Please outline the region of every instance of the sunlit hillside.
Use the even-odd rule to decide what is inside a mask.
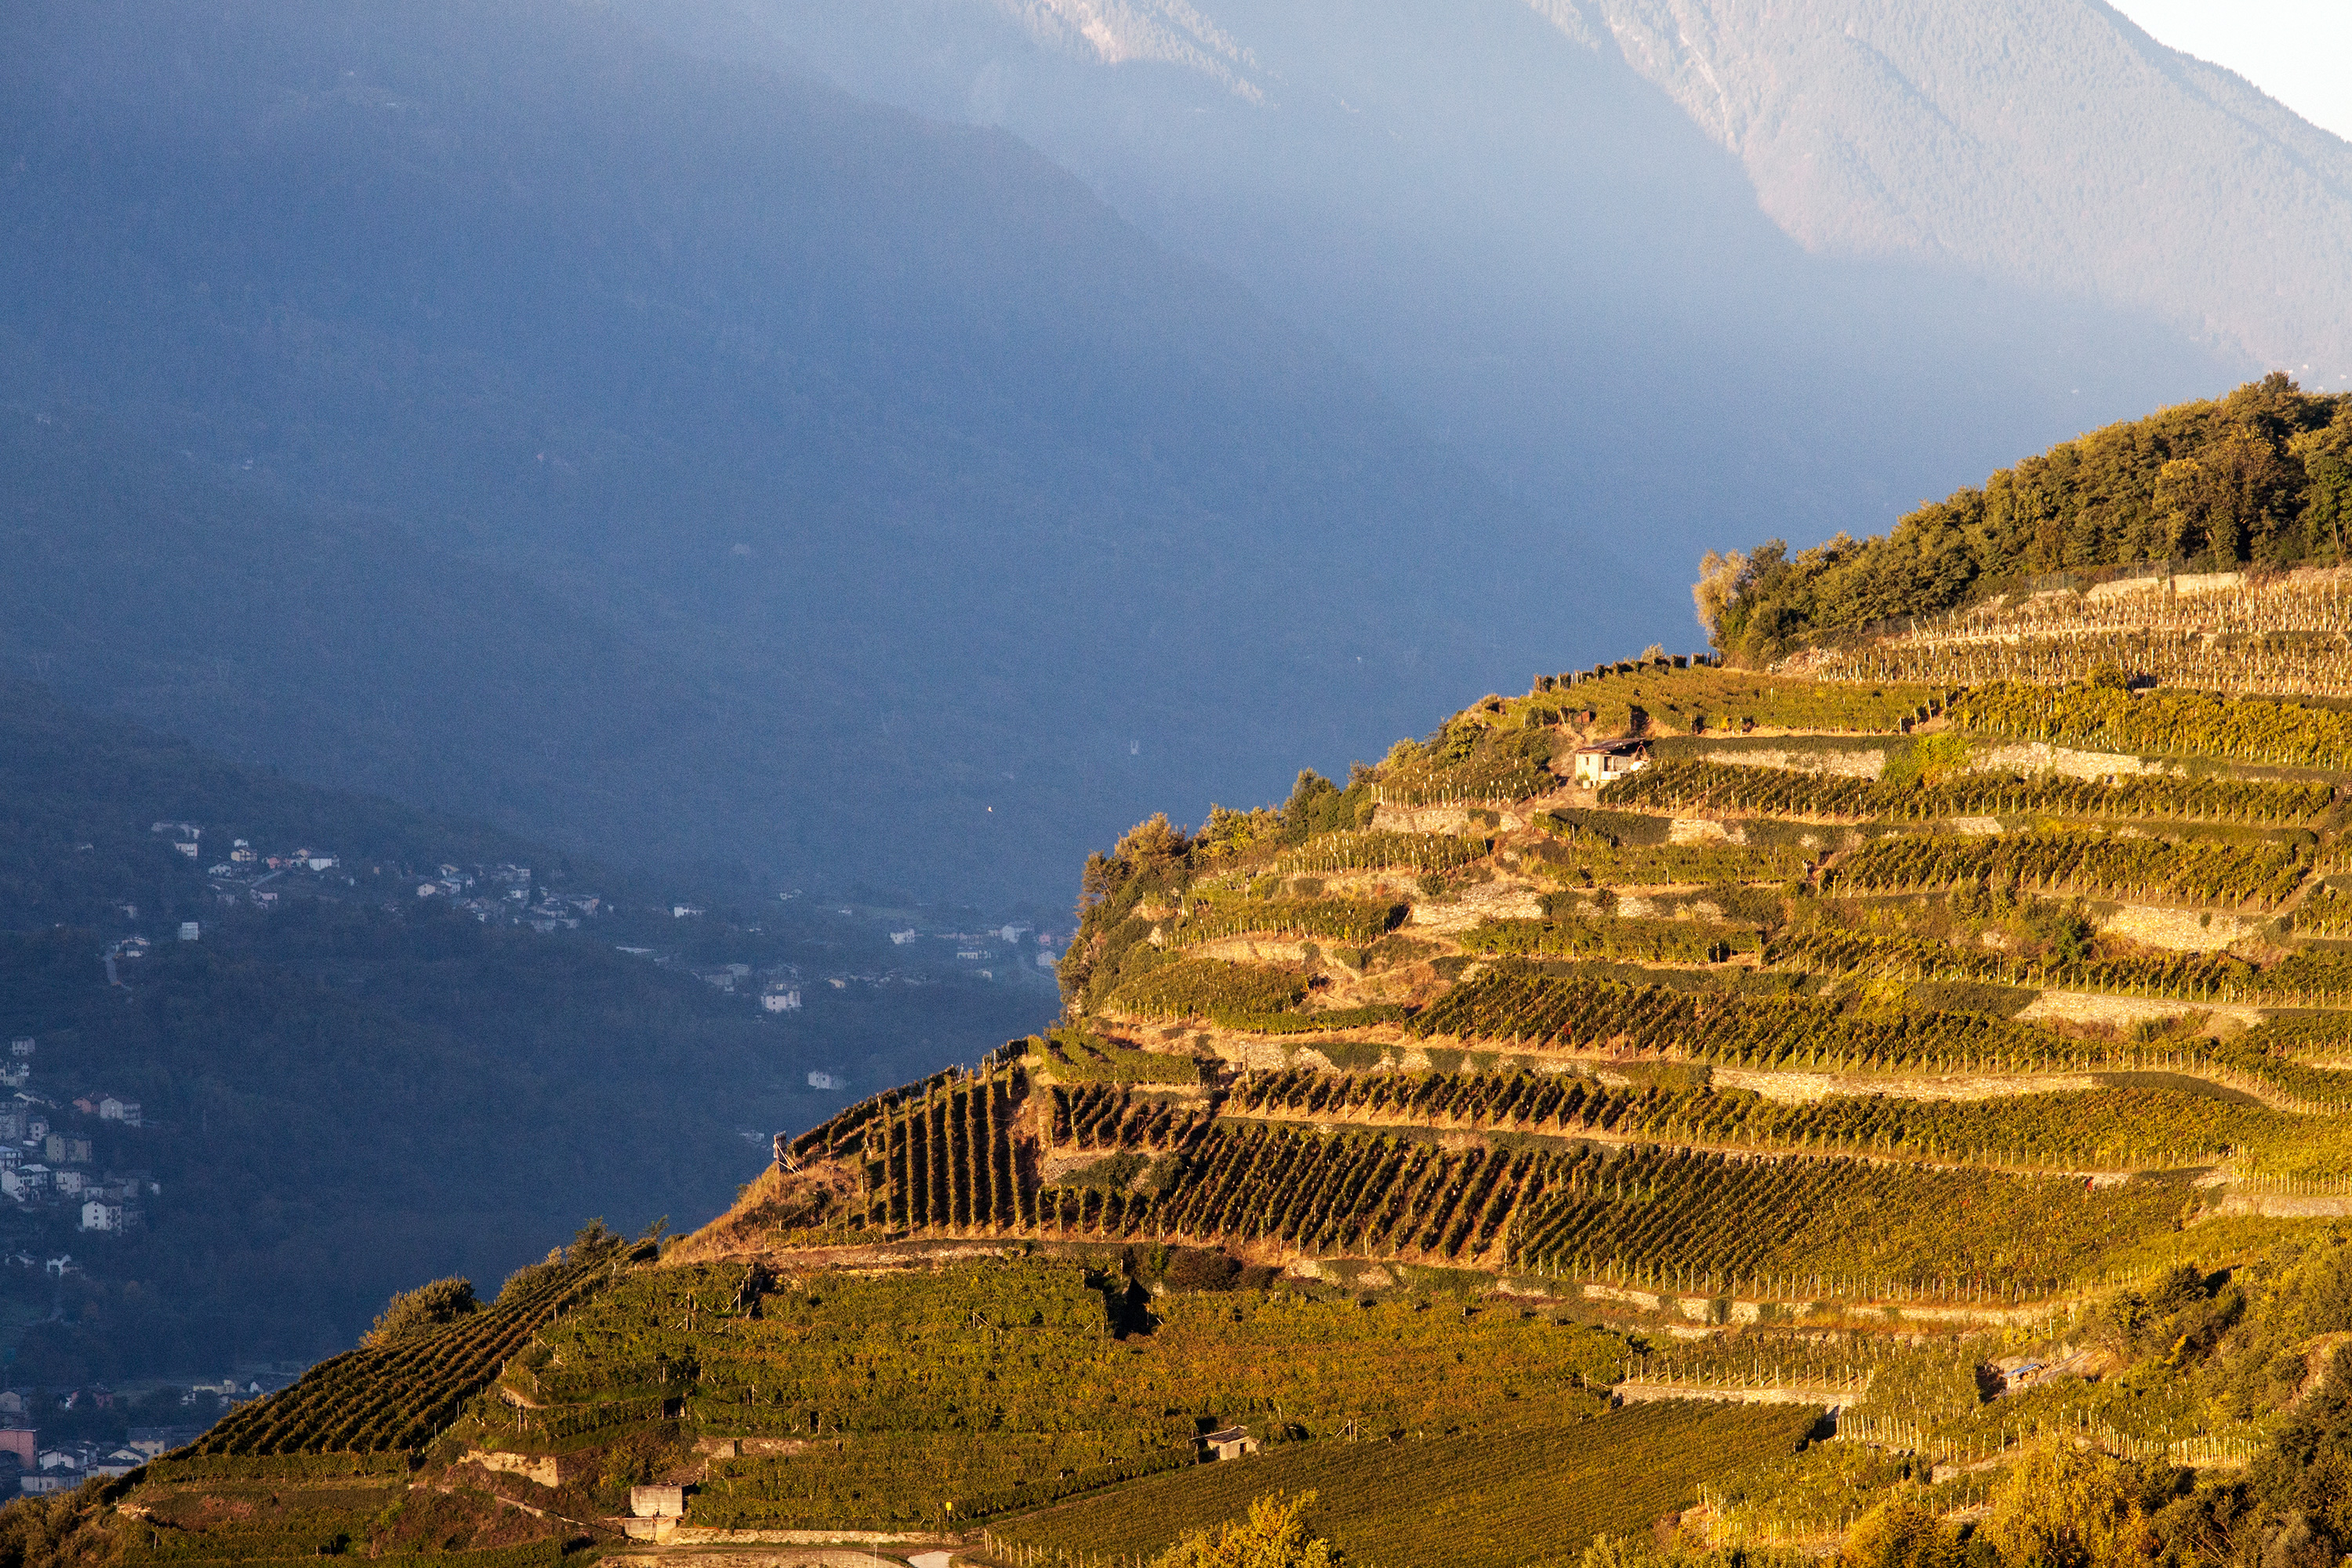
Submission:
[[[2330,1359],[2351,1326],[2352,870],[2345,861],[2352,716],[2325,702],[2197,690],[2104,661],[2115,637],[2161,637],[2196,604],[2285,623],[2335,591],[2290,576],[1987,606],[1774,673],[1656,653],[1483,699],[1340,785],[1304,773],[1288,802],[1181,829],[1154,817],[1087,862],[1061,1024],[961,1070],[876,1096],[792,1140],[728,1215],[673,1243],[590,1237],[488,1310],[390,1332],[76,1509],[134,1563],[283,1555],[308,1538],[551,1556],[563,1539],[736,1550],[825,1539],[951,1549],[972,1563],[1147,1556],[1275,1489],[1316,1490],[1309,1523],[1365,1563],[1548,1563],[1585,1551],[1822,1551],[1896,1527],[2023,1563],[2053,1475],[2132,1514],[2146,1551],[2199,1562],[2309,1528],[2347,1384]],[[2043,684],[1937,665],[1931,636],[1967,654],[2006,613],[2093,641],[2088,678]]]

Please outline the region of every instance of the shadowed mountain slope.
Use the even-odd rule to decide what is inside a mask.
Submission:
[[[1438,451],[1349,367],[1243,291],[1124,225],[1076,183],[1000,132],[926,123],[803,79],[672,54],[598,7],[246,5],[194,12],[140,2],[11,11],[2,37],[6,397],[59,417],[97,408],[168,452],[274,479],[290,504],[358,505],[422,545],[488,563],[603,651],[535,640],[493,615],[465,648],[494,690],[425,702],[413,721],[446,748],[366,732],[376,721],[340,703],[341,731],[296,743],[265,714],[304,704],[303,660],[276,665],[236,647],[235,616],[194,616],[172,671],[142,676],[29,646],[68,690],[111,700],[124,686],[149,720],[205,732],[312,775],[478,811],[617,858],[709,858],[778,872],[1042,890],[1045,868],[1139,808],[1146,783],[1204,803],[1279,784],[1253,763],[1301,720],[1337,764],[1374,752],[1446,687],[1526,661],[1494,627],[1530,623],[1539,605],[1583,605],[1599,647],[1612,611],[1560,574],[1532,582],[1512,566],[1543,543],[1531,516]],[[676,696],[641,702],[624,680],[618,715],[551,700],[518,738],[570,776],[482,799],[520,765],[496,692],[603,682],[607,654]],[[28,499],[57,578],[19,579],[38,598],[79,571],[108,504],[58,484]],[[340,616],[325,654],[403,685],[398,621]],[[142,640],[97,604],[75,629],[86,645],[135,651]],[[413,590],[391,557],[348,570],[353,592]],[[108,556],[108,573],[140,587],[150,552]],[[170,584],[194,605],[205,572]]]
[[[799,904],[678,921],[659,893],[507,834],[360,795],[320,790],[59,702],[37,686],[0,681],[0,1038],[33,1041],[32,1056],[9,1055],[10,1082],[64,1143],[22,1148],[23,1122],[7,1138],[11,1165],[42,1161],[137,1214],[126,1230],[83,1232],[81,1195],[19,1188],[0,1209],[0,1257],[73,1258],[70,1277],[0,1267],[0,1342],[18,1389],[211,1371],[242,1358],[308,1360],[351,1344],[389,1289],[455,1269],[499,1279],[593,1212],[635,1229],[681,1200],[696,1211],[721,1204],[766,1161],[770,1130],[820,1116],[865,1089],[979,1053],[1040,1016],[1043,987],[987,983],[893,946],[881,926]],[[795,1007],[777,1013],[697,976],[724,960],[793,976]],[[516,863],[536,892],[503,913],[458,906],[458,891],[418,892],[453,872],[503,906]],[[202,858],[183,855],[157,820],[199,827]],[[110,1094],[136,1102],[128,1123],[76,1105]],[[569,901],[536,928],[519,912],[551,894]],[[889,964],[892,984],[826,985],[824,975],[877,975]]]

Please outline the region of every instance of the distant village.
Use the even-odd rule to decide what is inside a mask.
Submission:
[[[697,963],[684,950],[698,944],[614,943],[619,951],[686,972],[729,994],[755,997],[761,1010],[775,1015],[801,1010],[804,984],[851,985],[925,984],[947,972],[982,981],[1024,979],[1053,970],[1060,954],[1058,934],[1023,922],[990,929],[926,932],[911,926],[887,932],[893,948],[912,948],[906,963],[811,974],[797,963]],[[401,884],[406,902],[435,900],[485,923],[530,927],[541,932],[580,929],[583,923],[620,912],[599,894],[559,892],[534,881],[531,868],[509,863],[468,868],[444,862]],[[211,891],[224,907],[269,910],[299,899],[346,897],[361,884],[333,851],[304,845],[268,853],[236,837],[225,857],[205,868]],[[201,865],[208,857],[201,824],[157,821],[151,831]],[[110,983],[127,983],[125,964],[152,952],[150,938],[131,935],[111,943],[104,956]],[[679,921],[700,919],[705,907],[678,901],[660,911]],[[201,941],[202,921],[182,921],[177,940]],[[839,914],[855,918],[859,910],[841,906]],[[136,918],[136,907],[125,905],[126,917]]]
[[[142,1200],[162,1191],[146,1170],[93,1172],[93,1123],[136,1129],[146,1125],[140,1102],[98,1090],[82,1091],[62,1106],[31,1088],[37,1039],[19,1037],[9,1041],[7,1058],[0,1065],[0,1083],[12,1092],[0,1105],[0,1191],[22,1211],[61,1210],[77,1216],[80,1231],[119,1233],[142,1223]],[[39,1260],[20,1253],[0,1260],[7,1265],[61,1274],[75,1267],[68,1256]]]
[[[161,1186],[145,1169],[93,1169],[95,1148],[110,1130],[147,1128],[141,1103],[104,1090],[84,1090],[61,1103],[34,1088],[38,1037],[21,1037],[9,1039],[0,1075],[10,1098],[0,1103],[0,1192],[28,1217],[73,1220],[82,1233],[120,1234],[143,1224],[143,1200],[161,1194]],[[43,1446],[37,1425],[38,1396],[12,1388],[0,1391],[0,1489],[7,1485],[9,1467],[16,1469],[15,1490],[32,1495],[68,1489],[89,1477],[119,1475],[164,1450],[190,1440],[227,1404],[265,1392],[258,1376],[226,1377],[169,1396],[194,1417],[180,1426],[131,1426],[124,1444],[68,1438]],[[62,1283],[83,1268],[68,1251],[42,1257],[19,1248],[0,1256],[0,1267]],[[102,1387],[53,1395],[58,1415],[70,1426],[85,1426],[91,1412],[110,1406],[115,1395]],[[141,1407],[151,1412],[157,1401],[152,1395]]]
[[[417,876],[412,896],[419,900],[438,899],[486,923],[529,925],[541,931],[575,928],[605,907],[595,894],[554,894],[542,886],[534,889],[531,868],[507,863],[469,869],[445,862]],[[240,837],[230,841],[226,856],[205,868],[210,889],[223,906],[271,909],[289,897],[334,897],[336,889],[350,889],[360,886],[335,852],[306,846],[266,853]],[[168,837],[174,850],[201,864],[207,858],[201,825],[184,822],[156,822],[151,831]],[[199,940],[201,931],[190,931],[185,921],[181,933],[184,940]]]
[[[987,982],[1009,977],[1027,963],[1050,973],[1059,958],[1055,932],[1034,932],[1034,960],[1028,947],[1034,928],[1024,924],[1009,924],[982,932],[950,931],[926,933],[911,928],[888,932],[894,949],[933,943],[908,955],[909,964],[824,974],[817,978],[835,991],[853,985],[927,984],[939,979],[941,960],[955,965],[951,972]],[[727,994],[756,993],[762,1009],[772,1014],[801,1010],[803,973],[800,965],[785,963],[758,968],[747,963],[688,967],[698,979]],[[667,966],[679,964],[679,959],[648,947],[634,946],[621,949]],[[679,905],[673,908],[673,918],[687,919],[704,913],[694,906]]]

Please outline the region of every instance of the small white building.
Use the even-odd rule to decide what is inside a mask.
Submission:
[[[1199,1439],[1206,1455],[1213,1459],[1221,1461],[1237,1458],[1257,1452],[1260,1447],[1259,1441],[1250,1435],[1245,1427],[1234,1426],[1207,1433]]]
[[[1596,788],[1645,767],[1650,760],[1646,742],[1631,737],[1579,746],[1572,754],[1572,782],[1580,787]]]
[[[110,1095],[99,1101],[99,1114],[101,1120],[116,1121],[133,1126],[141,1125],[142,1118],[141,1102],[131,1101]]]
[[[122,1204],[91,1199],[82,1204],[79,1228],[86,1231],[119,1232],[124,1228],[124,1211]]]
[[[200,922],[194,921],[185,921],[180,923],[178,930],[178,940],[184,942],[195,942],[200,940]]]
[[[685,1514],[685,1495],[683,1487],[674,1486],[633,1486],[630,1491],[631,1514],[637,1518],[679,1518]]]
[[[761,1005],[767,1012],[775,1013],[798,1010],[802,1007],[801,994],[797,988],[770,989],[761,996]]]

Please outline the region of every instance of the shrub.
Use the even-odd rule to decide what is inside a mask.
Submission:
[[[470,1279],[460,1277],[448,1277],[429,1282],[407,1291],[394,1293],[362,1341],[363,1345],[382,1346],[406,1335],[446,1324],[481,1310]]]
[[[2152,1559],[2157,1542],[2138,1500],[2136,1474],[2125,1463],[2104,1455],[2081,1451],[2064,1441],[2048,1440],[2032,1449],[2010,1473],[1994,1495],[1985,1534],[2006,1563],[2043,1564],[2047,1568],[2117,1568]]]
[[[1213,1531],[1189,1531],[1155,1561],[1151,1568],[1331,1568],[1334,1559],[1329,1542],[1309,1536],[1302,1517],[1318,1494],[1310,1490],[1290,1499],[1276,1491],[1255,1500],[1244,1521],[1229,1522]]]

